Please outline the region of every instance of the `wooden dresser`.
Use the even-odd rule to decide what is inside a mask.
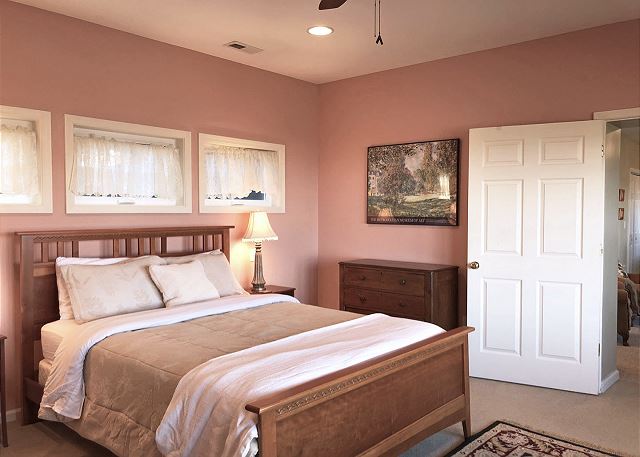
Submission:
[[[458,266],[380,260],[363,259],[350,261],[340,262],[340,309],[365,314],[380,312],[393,316],[409,318],[430,322],[448,330],[458,326]]]

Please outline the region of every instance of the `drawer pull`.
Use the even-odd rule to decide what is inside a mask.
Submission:
[[[360,296],[359,299],[361,303],[363,303],[367,301],[367,298],[363,296]]]
[[[401,307],[405,307],[408,306],[404,303],[400,302],[399,305]]]
[[[402,285],[406,285],[407,281],[405,279],[401,279],[403,280],[400,280],[400,284]]]

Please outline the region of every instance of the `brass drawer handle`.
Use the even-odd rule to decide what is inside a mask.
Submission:
[[[365,301],[367,300],[366,297],[360,296],[359,299],[361,303],[367,302]]]
[[[405,307],[408,306],[404,303],[400,302],[399,305],[401,307]]]
[[[406,285],[407,281],[405,279],[401,279],[403,280],[400,280],[400,284],[402,285]]]

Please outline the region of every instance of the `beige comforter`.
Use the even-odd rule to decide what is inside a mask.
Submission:
[[[113,335],[93,346],[86,359],[84,368],[85,400],[81,419],[66,423],[83,436],[104,446],[121,456],[158,456],[155,440],[155,432],[170,402],[179,380],[194,367],[219,356],[314,329],[354,319],[360,315],[295,303],[276,303],[259,307],[204,317],[185,322]]]

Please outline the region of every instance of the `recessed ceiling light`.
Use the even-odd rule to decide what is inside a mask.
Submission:
[[[326,26],[313,26],[308,29],[307,32],[312,35],[317,36],[324,36],[332,34],[334,32],[333,28]]]

